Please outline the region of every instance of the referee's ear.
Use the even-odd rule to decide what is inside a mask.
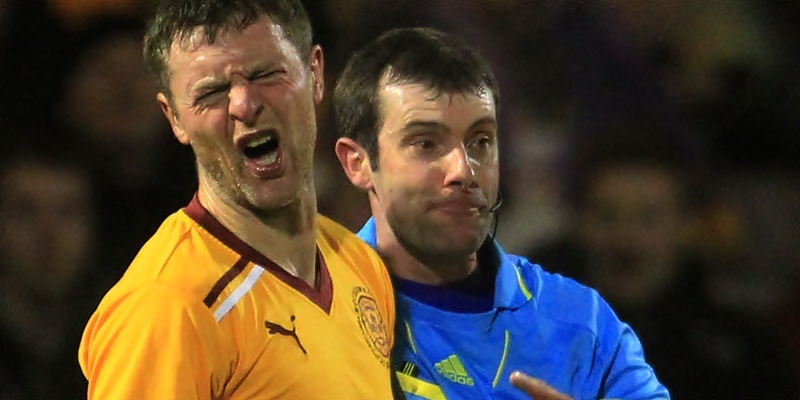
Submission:
[[[370,161],[365,150],[357,143],[352,139],[346,137],[342,137],[337,140],[335,147],[335,151],[338,159],[344,171],[351,183],[360,188],[368,191],[373,188],[372,175],[372,170],[370,166]]]

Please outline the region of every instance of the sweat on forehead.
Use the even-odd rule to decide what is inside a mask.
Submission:
[[[232,33],[241,32],[256,24],[263,19],[268,20],[271,32],[279,39],[290,39],[286,34],[286,29],[267,15],[263,15],[258,19],[251,22],[246,25],[228,25],[219,27],[214,31],[209,30],[210,28],[202,26],[198,26],[190,30],[176,32],[171,44],[171,49],[176,46],[182,50],[190,50],[199,46],[216,44],[221,40],[220,38]]]
[[[155,6],[147,25],[144,38],[144,57],[148,67],[155,77],[160,91],[169,94],[167,64],[169,56],[176,43],[183,46],[192,42],[197,31],[201,32],[200,38],[206,37],[201,41],[212,45],[216,40],[217,36],[228,31],[242,31],[263,17],[269,17],[275,24],[281,26],[281,32],[298,50],[301,54],[310,54],[313,34],[308,16],[300,0],[160,0],[155,2]]]

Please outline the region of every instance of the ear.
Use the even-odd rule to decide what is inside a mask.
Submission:
[[[189,138],[177,117],[177,113],[172,108],[165,94],[160,92],[157,96],[157,100],[163,112],[170,124],[174,134],[180,143],[187,145],[190,143]]]
[[[344,171],[351,183],[360,188],[366,190],[371,190],[373,186],[372,170],[370,165],[370,161],[364,149],[352,139],[345,137],[338,139],[335,145],[335,152]]]
[[[314,45],[311,51],[309,63],[313,81],[314,102],[318,104],[322,101],[324,93],[324,58],[322,48],[318,45]]]

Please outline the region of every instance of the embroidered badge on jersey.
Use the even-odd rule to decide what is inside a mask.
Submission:
[[[387,331],[385,323],[381,315],[377,302],[367,289],[361,286],[355,286],[352,292],[352,300],[354,309],[358,317],[358,324],[364,337],[373,353],[380,361],[384,365],[388,367],[390,348],[387,338]]]

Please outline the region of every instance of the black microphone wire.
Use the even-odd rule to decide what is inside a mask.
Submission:
[[[489,210],[490,213],[494,214],[493,219],[494,217],[493,224],[494,226],[492,232],[491,239],[494,241],[496,237],[496,234],[499,222],[499,209],[503,202],[502,195],[499,191],[498,193],[498,199],[495,203]]]

